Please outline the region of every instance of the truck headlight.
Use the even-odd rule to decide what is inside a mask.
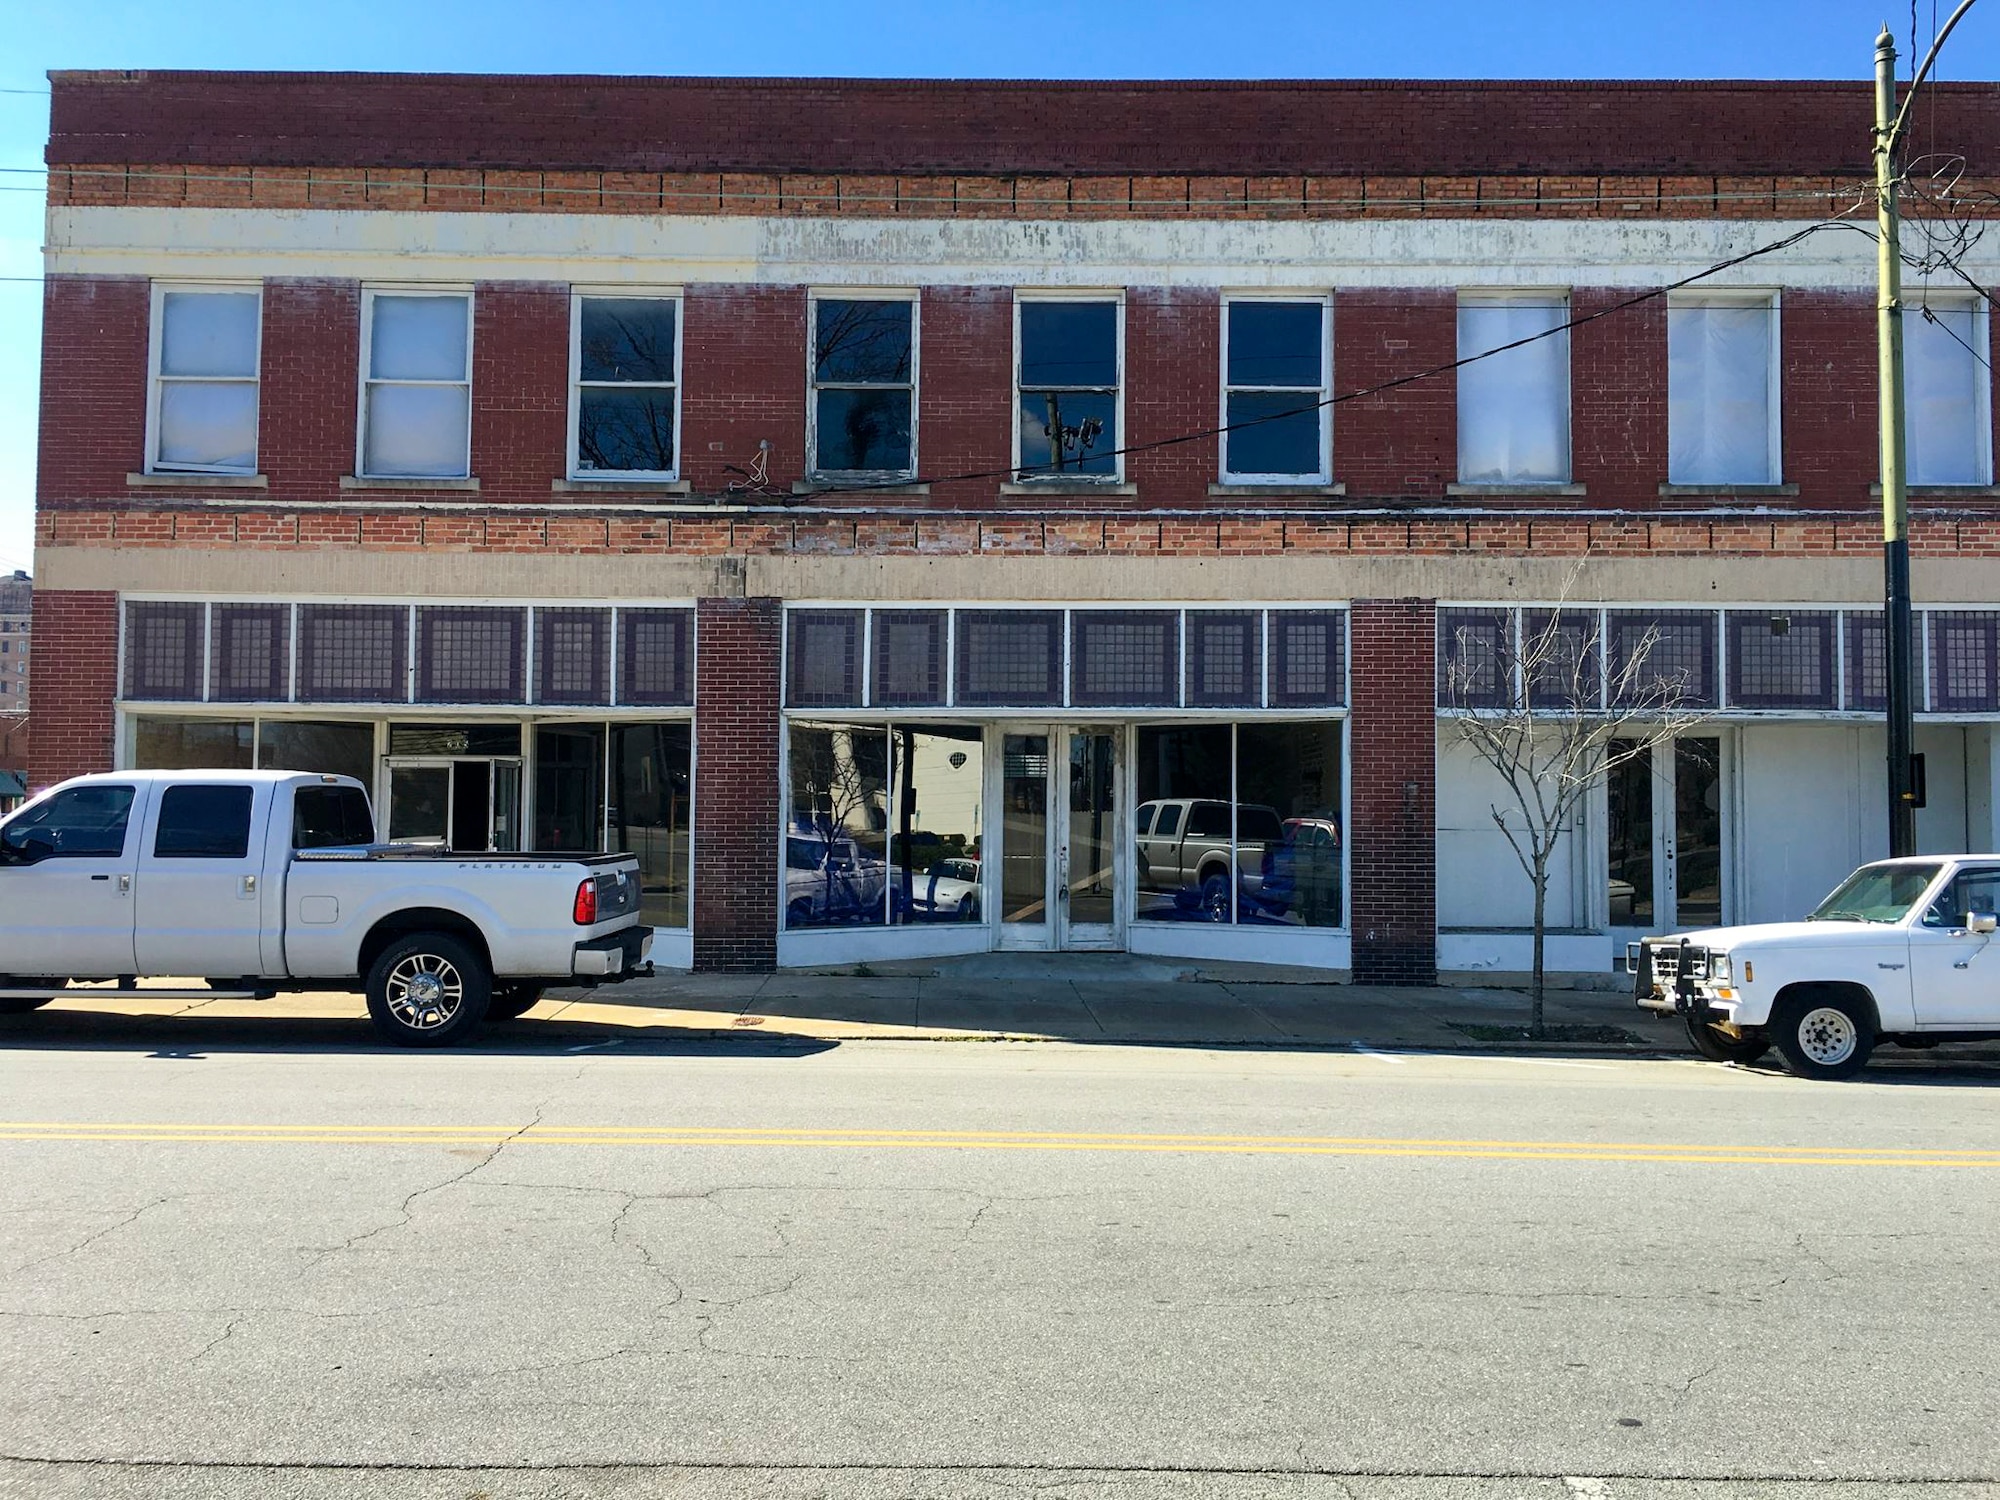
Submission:
[[[1731,983],[1732,977],[1731,959],[1729,953],[1710,950],[1708,961],[1708,978],[1712,985],[1725,985]]]

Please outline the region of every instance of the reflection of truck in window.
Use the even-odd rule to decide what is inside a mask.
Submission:
[[[1142,914],[1224,922],[1231,919],[1230,879],[1232,827],[1231,806],[1227,801],[1202,799],[1162,799],[1141,804],[1136,811],[1136,844]],[[1240,896],[1254,902],[1265,881],[1267,848],[1283,844],[1284,830],[1275,808],[1259,804],[1239,804],[1235,809],[1235,865]]]

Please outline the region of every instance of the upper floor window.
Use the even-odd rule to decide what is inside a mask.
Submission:
[[[1020,479],[1116,481],[1122,479],[1121,436],[1123,327],[1121,299],[1040,294],[1017,299],[1016,468]]]
[[[1521,485],[1569,482],[1571,461],[1568,299],[1563,292],[1461,293],[1458,304],[1457,343],[1459,360],[1472,360],[1457,370],[1457,421],[1460,483],[1470,484]]]
[[[573,298],[570,474],[582,478],[619,477],[670,481],[677,476],[680,372],[679,301],[678,295],[578,295]]]
[[[1923,293],[1916,304],[1906,304],[1904,315],[1907,475],[1911,485],[1982,486],[1992,483],[1990,368],[1987,355],[1989,319],[1982,305],[1970,298]]]
[[[809,410],[809,468],[814,474],[911,478],[916,473],[915,412],[917,336],[917,303],[900,294],[894,298],[817,296],[812,300],[811,404]]]
[[[1681,485],[1763,485],[1781,482],[1778,382],[1778,303],[1771,293],[1705,294],[1672,297],[1668,310],[1669,482]]]
[[[469,476],[471,297],[467,292],[367,291],[364,297],[360,474],[367,478],[461,478]]]
[[[1329,478],[1330,391],[1329,304],[1325,298],[1302,300],[1237,297],[1225,301],[1223,448],[1222,475],[1226,483],[1328,482]]]
[[[152,367],[148,469],[157,472],[248,474],[256,470],[259,381],[260,293],[252,288],[155,287],[151,331]]]

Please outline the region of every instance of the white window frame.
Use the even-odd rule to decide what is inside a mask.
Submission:
[[[1462,452],[1454,451],[1455,482],[1485,488],[1544,490],[1551,486],[1567,486],[1575,481],[1575,399],[1573,351],[1569,325],[1574,317],[1572,287],[1543,287],[1463,287],[1456,290],[1454,305],[1454,358],[1461,361],[1469,357],[1457,343],[1458,313],[1467,305],[1529,304],[1547,306],[1561,303],[1560,332],[1546,335],[1550,339],[1560,338],[1563,355],[1562,399],[1565,441],[1564,460],[1559,478],[1518,478],[1495,481],[1468,480],[1464,474]],[[1454,382],[1454,432],[1459,420],[1460,387]]]
[[[806,378],[806,431],[807,475],[816,482],[836,483],[875,480],[913,481],[920,472],[921,294],[913,288],[829,287],[808,290],[805,350]],[[910,306],[910,365],[907,385],[910,393],[910,462],[905,468],[890,470],[828,470],[819,463],[817,394],[821,389],[894,390],[903,386],[876,382],[820,382],[817,377],[817,311],[821,301],[867,301],[904,302]]]
[[[1971,487],[1984,488],[1994,484],[1993,447],[1993,399],[1990,332],[1992,319],[1988,305],[1976,292],[1933,291],[1925,285],[1904,303],[1904,317],[1922,319],[1922,308],[1974,312],[1971,346],[1974,362],[1975,474]],[[1912,487],[1952,489],[1959,486],[1917,484]],[[1905,368],[1905,402],[1907,411],[1908,375]]]
[[[570,306],[566,475],[575,483],[678,482],[685,448],[683,421],[683,364],[686,330],[684,291],[679,287],[639,286],[573,286]],[[669,470],[581,470],[579,440],[582,386],[660,389],[662,382],[583,381],[581,377],[581,316],[586,299],[659,300],[675,303],[675,342],[673,372],[674,467]]]
[[[1014,297],[1011,396],[1013,445],[1012,466],[1014,483],[1047,486],[1121,486],[1126,480],[1125,449],[1128,445],[1127,423],[1126,296],[1124,288],[1038,288],[1016,288]],[[1117,454],[1113,474],[1058,473],[1022,473],[1021,360],[1022,351],[1021,307],[1030,302],[1112,303],[1115,307],[1115,349],[1117,382],[1114,403]],[[1079,391],[1102,390],[1098,387],[1078,386]]]
[[[258,472],[261,455],[262,282],[157,282],[152,283],[149,316],[149,349],[144,472],[148,474],[192,474],[253,475]],[[242,377],[162,376],[164,303],[167,293],[246,293],[256,294],[258,301],[254,373],[247,379],[257,390],[252,459],[249,467],[163,464],[159,458],[161,394],[165,381],[192,383],[242,383]]]
[[[1295,486],[1301,484],[1326,485],[1332,481],[1332,416],[1333,298],[1331,292],[1269,290],[1231,291],[1223,293],[1219,365],[1220,393],[1218,415],[1219,436],[1217,457],[1219,481],[1228,485]],[[1307,387],[1232,385],[1229,380],[1230,311],[1237,303],[1270,302],[1319,305],[1321,309],[1321,342],[1320,381],[1314,398],[1319,404],[1318,416],[1320,464],[1318,471],[1294,474],[1234,473],[1228,467],[1229,398],[1234,392],[1306,395]]]
[[[1732,288],[1670,293],[1667,299],[1669,317],[1675,308],[1710,306],[1767,306],[1768,310],[1768,480],[1692,482],[1692,486],[1726,492],[1733,488],[1759,489],[1784,484],[1782,390],[1783,386],[1781,327],[1782,321],[1782,297],[1778,288]],[[1689,481],[1676,477],[1671,470],[1671,400],[1672,366],[1669,344],[1667,378],[1669,484],[1677,488],[1691,485]]]
[[[382,284],[364,286],[361,312],[360,353],[355,439],[355,474],[360,479],[411,482],[464,480],[471,477],[471,453],[475,318],[474,289],[465,285],[428,283],[413,285]],[[459,473],[446,475],[372,474],[366,468],[366,433],[369,388],[377,385],[463,386],[467,395],[467,414],[464,457]],[[371,377],[374,302],[378,296],[448,298],[463,298],[466,321],[466,359],[464,379],[457,381],[389,379],[376,380]]]

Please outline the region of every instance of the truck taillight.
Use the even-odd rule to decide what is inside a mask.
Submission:
[[[597,920],[597,891],[594,879],[586,879],[579,884],[573,903],[573,918],[576,925],[593,925]]]

